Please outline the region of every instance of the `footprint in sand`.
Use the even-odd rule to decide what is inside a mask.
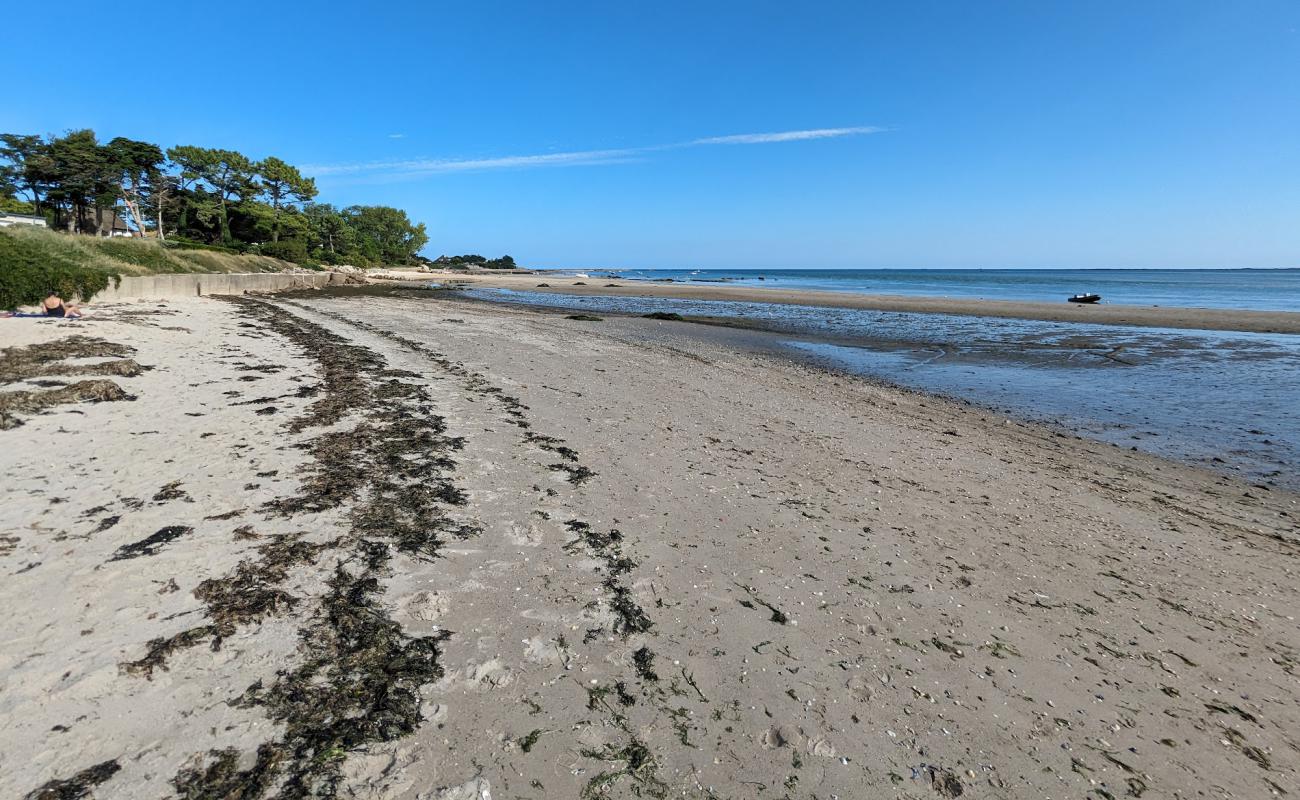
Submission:
[[[449,609],[450,605],[448,598],[436,591],[421,591],[414,594],[402,603],[404,610],[414,618],[425,621],[433,621],[445,615]]]

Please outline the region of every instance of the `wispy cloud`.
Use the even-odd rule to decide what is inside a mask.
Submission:
[[[392,139],[402,139],[406,137],[406,133],[391,133],[387,135],[387,138]]]
[[[776,143],[863,135],[884,132],[884,128],[865,126],[854,127],[817,129],[764,133],[741,134],[697,139],[690,142],[689,146]]]
[[[592,150],[468,159],[418,159],[337,164],[307,165],[303,170],[317,176],[357,175],[362,174],[407,178],[444,173],[508,169],[585,166],[624,163],[654,152],[711,146],[767,144],[857,136],[885,132],[886,128],[859,126],[760,133],[752,133],[700,138],[682,142],[626,148]],[[392,134],[389,138],[400,138],[405,134]]]
[[[611,149],[475,159],[419,159],[395,161],[381,161],[350,164],[312,165],[303,169],[315,175],[323,176],[345,174],[384,172],[403,173],[441,173],[516,168],[526,168],[550,166],[574,166],[613,163],[645,151],[641,148],[633,149]]]

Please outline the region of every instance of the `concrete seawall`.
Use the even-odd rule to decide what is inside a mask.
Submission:
[[[248,292],[268,292],[306,288],[321,288],[327,285],[347,283],[347,276],[336,273],[224,273],[202,274],[167,274],[123,277],[116,288],[112,285],[92,298],[93,302],[118,302],[142,299],[170,299],[211,295],[236,295]]]

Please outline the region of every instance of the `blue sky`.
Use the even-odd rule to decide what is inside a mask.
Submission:
[[[264,2],[92,4],[14,4],[6,10],[0,131],[55,133],[79,127],[158,142],[226,147],[313,167],[324,202],[398,205],[428,225],[428,253],[507,252],[531,266],[740,267],[1300,267],[1300,4],[1290,0],[1143,2],[763,2]]]

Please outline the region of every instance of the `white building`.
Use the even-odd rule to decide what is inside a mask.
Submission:
[[[14,227],[21,226],[47,228],[45,217],[33,215],[18,214],[0,211],[0,227]]]

